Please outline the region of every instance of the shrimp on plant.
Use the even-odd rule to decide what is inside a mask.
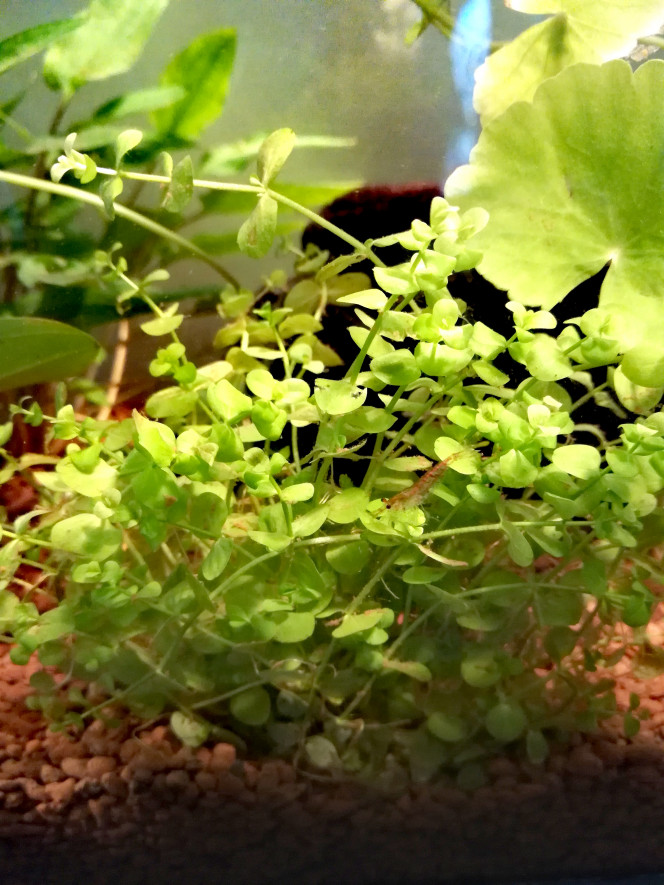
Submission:
[[[385,507],[389,510],[400,510],[417,506],[425,499],[433,485],[445,472],[450,462],[457,458],[461,453],[457,452],[436,464],[423,474],[414,484],[385,501]]]

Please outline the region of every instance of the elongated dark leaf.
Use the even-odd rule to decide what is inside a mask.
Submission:
[[[183,88],[176,86],[158,87],[130,92],[107,101],[97,109],[94,115],[94,120],[118,119],[132,114],[147,113],[166,108],[182,98],[185,94]],[[72,126],[73,130],[78,131],[81,127]]]
[[[83,22],[83,18],[74,18],[67,20],[60,20],[40,25],[11,36],[0,42],[0,74],[44,49],[55,40],[79,28]]]
[[[199,37],[172,59],[161,77],[161,86],[180,86],[187,92],[182,99],[169,107],[155,112],[152,116],[155,126],[162,135],[169,134],[188,139],[196,139],[205,127],[218,117],[222,110],[227,92],[235,54],[236,36],[234,29],[222,29]]]
[[[106,78],[126,71],[134,64],[150,34],[153,26],[168,4],[169,0],[92,0],[84,15],[83,24],[73,33],[68,34],[51,46],[46,56],[44,68],[44,76],[49,86],[63,90],[64,94],[69,95],[86,82]]]
[[[63,379],[80,373],[94,360],[100,346],[93,337],[77,329],[56,321],[31,317],[0,317],[0,389],[10,389],[15,387]]]

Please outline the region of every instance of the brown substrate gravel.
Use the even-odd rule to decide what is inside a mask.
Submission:
[[[542,767],[499,757],[490,764],[491,783],[469,795],[448,783],[390,791],[304,778],[279,759],[255,763],[236,759],[234,747],[223,743],[197,750],[183,747],[163,725],[140,731],[130,720],[111,730],[96,721],[74,739],[48,730],[40,715],[24,708],[28,679],[35,666],[12,665],[4,649],[0,653],[0,870],[7,885],[71,883],[204,883],[318,885],[354,883],[514,882],[565,875],[613,875],[664,871],[664,676],[641,682],[618,670],[618,698],[624,705],[635,690],[651,714],[637,737],[626,742],[616,721],[599,733],[553,753]]]

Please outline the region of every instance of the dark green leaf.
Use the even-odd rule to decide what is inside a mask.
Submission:
[[[146,113],[168,107],[185,96],[184,90],[178,86],[167,86],[129,92],[110,100],[97,109],[94,115],[94,120],[107,120],[116,119],[139,113]]]
[[[0,389],[5,389],[63,379],[83,372],[94,359],[100,348],[94,338],[79,330],[53,320],[29,317],[0,317]]]
[[[222,29],[199,37],[184,50],[174,57],[165,69],[161,79],[161,86],[180,86],[187,92],[183,98],[169,107],[155,112],[152,116],[155,126],[162,135],[171,134],[187,139],[196,139],[203,129],[220,115],[225,101],[235,54],[236,38],[234,29]]]
[[[0,73],[27,59],[47,47],[50,43],[80,27],[84,21],[80,16],[67,20],[60,20],[39,25],[11,36],[0,42]]]
[[[253,726],[261,726],[267,721],[270,715],[271,705],[270,697],[266,690],[260,687],[256,687],[247,690],[233,697],[230,702],[230,708],[232,715],[242,723]]]

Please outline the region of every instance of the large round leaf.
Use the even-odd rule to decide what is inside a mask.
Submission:
[[[664,61],[649,61],[633,74],[628,63],[619,59],[600,66],[575,65],[540,86],[532,103],[518,102],[485,128],[468,164],[455,171],[446,184],[446,196],[463,210],[478,205],[489,211],[489,223],[468,242],[484,253],[478,270],[513,300],[549,308],[562,300],[574,287],[609,264],[598,304],[626,356],[622,369],[632,382],[649,387],[664,386],[664,294],[660,285],[664,274],[664,230],[661,195],[664,191]]]
[[[602,0],[601,5],[595,0],[511,0],[509,6],[516,11],[534,14],[552,13],[552,17],[527,29],[490,56],[477,72],[474,103],[484,126],[516,101],[532,99],[535,90],[544,80],[555,75],[571,64],[584,62],[599,63],[626,55],[633,47],[638,37],[657,32],[664,17],[664,3],[660,0]]]
[[[75,328],[53,320],[28,317],[0,317],[0,391],[20,386],[64,379],[83,372],[96,356],[100,346],[93,337]]]

